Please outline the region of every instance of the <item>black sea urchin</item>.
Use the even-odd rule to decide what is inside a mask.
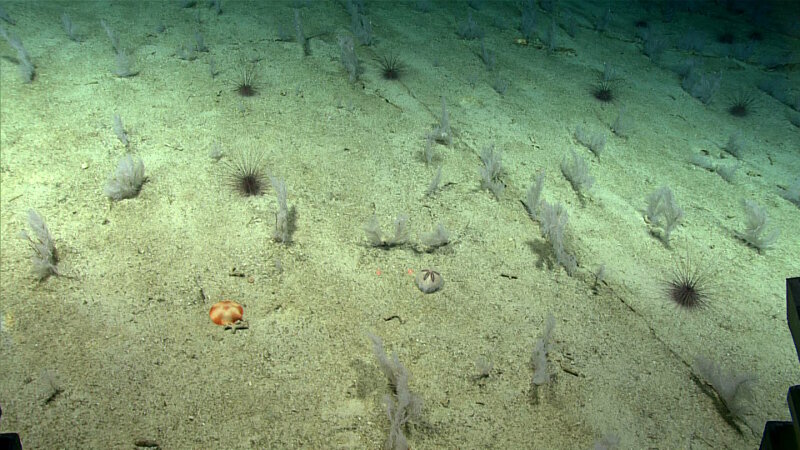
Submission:
[[[692,310],[705,307],[712,296],[713,277],[704,269],[697,264],[693,263],[688,256],[676,264],[672,272],[663,282],[663,290],[665,295],[672,303],[685,310]]]
[[[263,152],[251,150],[239,152],[226,165],[227,172],[226,177],[229,184],[234,191],[245,197],[261,195],[264,191],[266,186],[266,170],[263,163],[264,157]]]

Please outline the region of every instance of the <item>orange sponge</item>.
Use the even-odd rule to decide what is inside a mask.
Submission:
[[[242,320],[243,316],[243,307],[239,304],[233,301],[225,300],[216,303],[212,306],[209,312],[209,316],[214,323],[218,325],[228,326]]]

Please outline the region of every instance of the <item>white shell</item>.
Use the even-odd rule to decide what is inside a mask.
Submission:
[[[418,272],[416,276],[416,283],[419,289],[424,293],[432,293],[437,291],[443,287],[443,279],[440,274],[432,269],[426,269]]]

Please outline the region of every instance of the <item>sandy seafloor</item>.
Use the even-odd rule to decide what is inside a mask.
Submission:
[[[148,442],[164,449],[381,448],[390,429],[383,397],[390,392],[367,335],[379,335],[411,373],[410,389],[425,401],[421,417],[406,430],[411,448],[586,449],[605,435],[618,435],[622,449],[756,448],[765,420],[787,420],[786,390],[800,379],[798,361],[785,320],[785,278],[800,275],[800,210],[777,194],[800,173],[800,131],[787,120],[790,109],[754,87],[765,71],[761,66],[719,56],[722,44],[710,43],[700,57],[705,69],[724,72],[721,90],[707,107],[684,91],[669,66],[687,55],[671,47],[657,66],[643,55],[632,23],[642,17],[673,42],[691,26],[747,34],[746,18],[712,5],[693,16],[680,11],[670,24],[633,3],[620,3],[605,34],[591,28],[606,4],[561,3],[579,24],[574,39],[558,28],[558,50],[549,54],[538,41],[516,46],[519,9],[512,2],[471,10],[498,62],[489,73],[478,56],[479,42],[459,39],[455,31],[469,10],[465,3],[434,3],[430,13],[418,12],[411,3],[366,2],[376,42],[356,49],[365,71],[352,85],[339,62],[337,36],[349,34],[350,16],[338,2],[314,2],[299,9],[312,54],[304,58],[298,43],[277,40],[279,26],[292,35],[292,3],[226,1],[219,16],[201,4],[184,10],[172,2],[4,2],[2,6],[18,23],[1,25],[21,38],[37,68],[33,83],[21,83],[10,46],[0,42],[1,284],[0,379],[1,431],[20,432],[26,449],[128,449]],[[289,246],[271,240],[276,204],[274,193],[243,199],[227,183],[225,162],[246,150],[263,151],[270,174],[286,179],[289,204],[297,209],[297,226]],[[580,264],[574,277],[555,264],[548,245],[520,202],[536,172],[546,170],[544,199],[565,204],[570,216],[566,243]],[[757,376],[741,432],[725,420],[692,365],[701,354],[729,370]],[[683,312],[664,298],[660,284],[686,255],[712,273],[712,296],[706,309]],[[102,192],[125,149],[112,130],[112,115],[119,113],[131,138],[130,151],[143,159],[148,179],[137,198],[111,203]],[[38,283],[31,271],[30,250],[19,236],[31,207],[44,216],[61,254],[60,275]],[[662,185],[670,185],[686,215],[667,249],[643,220],[646,195]],[[743,198],[761,203],[782,233],[774,248],[760,254],[733,236],[744,224]],[[688,162],[697,152],[733,161],[721,148],[733,131],[741,130],[748,146],[733,184]],[[552,381],[532,400],[530,352],[549,312],[557,319],[549,358]],[[374,213],[387,232],[398,214],[408,214],[412,245],[386,250],[369,247],[362,228]],[[492,143],[503,155],[506,188],[499,201],[479,185],[480,150]],[[561,174],[558,164],[573,149],[588,161],[597,182],[582,202]],[[242,302],[250,328],[232,334],[209,321],[210,304],[224,298]],[[426,134],[437,122],[444,96],[455,135],[452,146],[436,145],[434,165],[426,165],[421,156]],[[99,21],[104,18],[135,57],[138,77],[113,77],[113,51]],[[598,102],[589,91],[605,61],[624,74],[613,103]],[[572,132],[579,123],[609,136],[600,160],[573,140]],[[243,60],[257,60],[257,97],[241,98],[233,91]],[[452,243],[431,253],[419,251],[419,236],[439,223],[452,232]],[[727,114],[727,98],[743,88],[757,99],[755,114],[741,119]],[[408,68],[399,82],[382,80],[375,57],[396,53]],[[442,291],[426,296],[415,287],[414,274],[432,266],[446,279]],[[775,32],[768,28],[758,50],[798,50],[798,38]],[[187,62],[174,55],[200,29],[211,51]],[[623,105],[635,122],[627,140],[612,135],[607,128]],[[68,41],[59,23],[67,10],[84,41]],[[439,164],[442,168],[444,188],[432,198],[423,195]],[[494,366],[488,378],[477,381],[476,361],[483,357]],[[798,86],[796,65],[772,72]],[[502,97],[490,87],[497,74],[510,83]],[[208,157],[215,142],[225,151],[220,163]],[[595,287],[593,273],[603,264],[609,275]],[[213,56],[220,74],[211,78],[208,63]]]

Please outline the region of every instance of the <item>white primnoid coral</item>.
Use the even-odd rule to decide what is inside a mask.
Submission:
[[[376,247],[389,248],[406,244],[409,239],[409,232],[407,226],[408,216],[402,214],[397,216],[394,222],[395,233],[393,237],[389,238],[385,238],[382,231],[377,217],[373,215],[369,221],[363,227],[368,241],[371,246]]]
[[[387,378],[392,393],[385,396],[386,408],[387,415],[390,422],[390,428],[384,448],[397,450],[409,448],[406,436],[404,432],[410,423],[417,421],[421,415],[422,407],[422,399],[410,390],[409,385],[410,374],[400,361],[396,352],[392,353],[391,360],[385,352],[381,338],[373,334],[368,334],[373,346],[373,350],[380,368]]]
[[[645,218],[651,225],[662,229],[661,238],[665,245],[669,246],[670,237],[672,232],[683,219],[684,213],[682,209],[678,207],[671,189],[667,186],[662,186],[647,197],[647,209],[645,214]]]
[[[756,249],[761,253],[772,247],[780,235],[780,229],[776,228],[770,227],[769,220],[765,209],[754,201],[748,200],[744,200],[743,204],[747,217],[745,228],[743,231],[735,231],[737,237]]]
[[[138,195],[145,180],[145,172],[144,165],[141,159],[128,154],[119,161],[115,174],[109,181],[104,191],[106,195],[112,200],[116,201],[124,199],[132,198]]]
[[[292,212],[288,206],[287,201],[287,190],[285,181],[274,177],[270,177],[271,183],[276,193],[278,208],[276,213],[275,226],[273,233],[273,239],[278,242],[287,243],[291,242],[292,224]]]
[[[33,252],[31,259],[33,267],[33,271],[39,280],[43,280],[52,275],[58,276],[59,272],[57,266],[59,258],[55,243],[42,217],[32,209],[28,211],[28,224],[33,234],[30,234],[24,230],[20,233],[20,237],[27,241]]]
[[[572,276],[577,269],[577,262],[575,256],[568,252],[565,246],[565,237],[566,229],[569,219],[567,211],[561,203],[555,204],[551,204],[543,200],[540,205],[540,211],[539,220],[540,230],[543,236],[550,244],[556,257],[557,262],[565,269],[568,275]]]
[[[699,376],[711,386],[721,402],[729,418],[744,424],[750,426],[746,419],[753,397],[753,385],[755,378],[752,374],[744,373],[737,373],[725,370],[713,361],[703,356],[696,356],[694,366]]]
[[[540,386],[549,382],[550,378],[547,366],[547,358],[550,348],[550,339],[556,324],[553,314],[548,314],[545,321],[545,327],[541,335],[537,340],[534,345],[531,356],[531,365],[534,371],[531,381],[532,387]]]

